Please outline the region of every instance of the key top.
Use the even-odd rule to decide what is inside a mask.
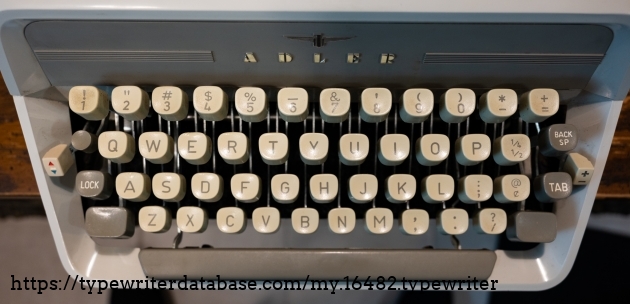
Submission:
[[[288,122],[302,122],[309,115],[308,104],[308,94],[305,89],[293,87],[294,88],[284,88],[279,91],[277,96],[279,113],[282,119]]]
[[[67,171],[73,166],[74,162],[74,157],[67,144],[60,144],[55,146],[46,152],[42,158],[42,162],[44,169],[49,176],[64,176]]]
[[[119,131],[107,131],[100,134],[98,140],[98,149],[100,154],[105,158],[110,160],[115,163],[128,163],[134,158],[136,146],[134,138],[129,134]]]
[[[469,223],[468,215],[466,210],[457,208],[450,208],[439,212],[436,218],[436,224],[438,229],[442,234],[455,235],[459,235],[464,233],[467,231]]]
[[[292,203],[296,200],[299,192],[300,186],[299,179],[296,175],[292,174],[278,174],[273,176],[271,180],[271,190],[273,198],[278,202],[287,204]]]
[[[337,88],[331,88],[325,89],[320,93],[320,115],[325,122],[332,123],[339,123],[346,120],[348,117],[348,113],[350,109],[350,95],[349,90]]]
[[[395,174],[388,177],[385,182],[387,186],[385,195],[388,201],[395,203],[403,203],[407,201],[412,199],[415,195],[416,191],[416,180],[414,176],[407,174]]]
[[[201,165],[207,163],[210,159],[212,155],[212,141],[206,134],[199,132],[186,132],[178,136],[178,146],[179,155],[189,163],[195,165]]]
[[[515,91],[510,89],[493,89],[482,95],[479,102],[479,113],[482,120],[487,123],[500,123],[504,121],[515,113],[518,107],[518,97]]]
[[[408,209],[401,213],[399,222],[399,226],[402,232],[411,235],[419,235],[424,234],[428,230],[429,224],[430,219],[428,214],[425,210],[419,209]]]
[[[473,112],[475,108],[476,100],[475,94],[471,89],[455,88],[449,90],[441,96],[439,112],[440,117],[444,122],[451,123],[459,123],[465,121]]]
[[[85,230],[91,237],[102,238],[128,238],[132,237],[135,231],[135,222],[133,213],[129,210],[123,207],[91,207],[86,211],[85,218]]]
[[[381,163],[388,166],[396,166],[402,164],[409,154],[410,147],[410,143],[409,139],[406,135],[400,134],[387,134],[380,138],[377,145],[378,147],[378,157]]]
[[[193,195],[198,199],[205,202],[215,202],[219,201],[222,197],[224,189],[224,184],[223,179],[221,176],[214,173],[197,173],[192,176],[191,182],[191,187]]]
[[[149,198],[151,191],[151,182],[150,177],[146,174],[142,173],[130,172],[124,172],[118,174],[115,181],[116,191],[119,197],[123,199],[135,202],[141,202],[146,200]]]
[[[559,106],[559,95],[557,91],[553,89],[534,89],[520,96],[519,103],[519,112],[522,119],[529,123],[541,122],[557,113]]]
[[[221,134],[220,134],[217,140],[217,150],[226,163],[231,164],[243,164],[248,160],[249,156],[249,141],[247,137],[242,133],[238,132],[226,132]]]
[[[310,195],[313,200],[318,203],[328,203],[333,201],[336,197],[338,193],[338,180],[336,176],[332,174],[317,174],[312,176],[309,182]]]
[[[433,166],[439,164],[448,157],[450,149],[450,140],[446,135],[440,134],[427,134],[418,139],[417,140],[415,145],[416,157],[417,161],[422,165],[427,166]]]
[[[574,185],[585,185],[589,183],[593,175],[594,171],[594,166],[587,158],[582,155],[578,153],[569,153],[564,161],[562,168],[563,171],[568,173],[572,177],[572,181]]]
[[[326,162],[329,145],[328,137],[324,134],[320,133],[304,133],[300,138],[299,142],[300,152],[301,161],[308,165],[318,165]]]
[[[255,87],[242,87],[237,90],[235,94],[235,107],[242,119],[247,122],[260,122],[266,118],[268,110],[268,104],[265,91],[263,89]]]
[[[317,210],[312,208],[298,208],[293,211],[291,216],[293,229],[300,234],[310,234],[316,231],[318,227],[319,221],[319,216]]]
[[[289,156],[289,145],[288,138],[285,134],[281,133],[264,133],[259,138],[259,151],[262,158],[265,163],[269,165],[279,165],[284,164],[287,160]]]
[[[378,191],[378,181],[375,175],[369,174],[354,174],[348,181],[348,192],[349,198],[352,202],[357,203],[366,203],[372,201],[375,197]]]
[[[496,163],[502,166],[507,166],[516,164],[527,159],[530,155],[531,149],[530,140],[528,136],[523,134],[508,134],[495,139],[492,149],[493,151],[493,157]]]
[[[112,107],[115,111],[126,119],[134,121],[142,120],[146,118],[149,112],[149,97],[146,91],[143,90],[136,86],[119,86],[113,89],[111,97]]]
[[[71,140],[72,147],[76,150],[81,151],[85,153],[91,153],[95,152],[98,148],[98,142],[96,135],[86,131],[80,130],[73,133]]]
[[[346,234],[351,232],[354,230],[356,222],[356,216],[354,210],[350,208],[334,208],[329,211],[328,215],[328,219],[329,227],[332,232],[336,234]]]
[[[434,95],[429,89],[407,89],[402,97],[399,113],[402,120],[407,123],[420,123],[426,120],[430,115],[433,110],[434,104]]]
[[[139,225],[142,230],[147,232],[156,233],[167,232],[170,228],[172,219],[171,214],[169,210],[163,207],[159,206],[146,206],[140,209],[138,218],[139,220]]]
[[[383,121],[387,118],[392,106],[392,94],[387,88],[368,88],[362,91],[361,98],[360,116],[364,121],[374,123]]]
[[[260,197],[262,192],[261,185],[261,179],[257,175],[248,173],[240,173],[233,176],[231,180],[231,190],[234,197],[237,200],[244,203],[252,203],[258,201]]]
[[[339,158],[342,163],[348,166],[354,166],[362,164],[365,160],[369,152],[369,140],[367,136],[363,134],[345,134],[340,138],[339,145]]]
[[[525,201],[529,197],[530,193],[530,179],[525,175],[512,174],[501,176],[494,179],[494,199],[500,203],[510,203],[514,202]]]
[[[108,198],[111,196],[113,189],[113,181],[110,174],[99,171],[92,170],[80,171],[76,176],[75,183],[76,190],[81,196],[97,200],[103,200]]]
[[[246,216],[243,210],[239,208],[235,207],[226,207],[219,209],[216,215],[218,229],[222,232],[231,234],[236,233],[240,233],[244,231],[246,227]]]
[[[554,124],[542,130],[539,136],[539,144],[540,150],[543,155],[551,157],[555,156],[559,156],[574,149],[577,145],[578,141],[578,131],[575,126],[568,124]]]
[[[171,86],[162,86],[154,89],[152,95],[152,107],[162,118],[168,121],[180,121],[187,117],[188,113],[189,103],[187,94],[179,88]]]
[[[572,193],[572,178],[567,172],[550,172],[537,176],[534,180],[534,194],[537,199],[542,202],[549,202],[567,198]]]
[[[394,223],[392,210],[385,208],[371,208],[366,211],[365,218],[366,227],[368,231],[374,234],[386,234],[391,230]]]
[[[461,137],[456,140],[455,145],[456,158],[458,163],[465,166],[473,166],[485,160],[489,157],[491,149],[491,142],[489,137],[484,134],[469,134]]]
[[[192,206],[185,206],[179,208],[177,212],[177,225],[179,229],[183,232],[190,233],[201,233],[205,231],[207,227],[208,223],[208,218],[207,214],[205,210],[201,208]],[[220,219],[217,215],[217,221]]]
[[[161,172],[154,175],[152,181],[152,190],[154,194],[158,199],[169,202],[177,202],[181,201],[184,197],[186,192],[186,180],[183,175],[175,173]]]
[[[500,234],[504,232],[507,226],[508,219],[506,214],[504,210],[497,208],[485,208],[476,213],[473,219],[473,226],[478,233],[487,234]]]
[[[492,196],[493,192],[493,181],[490,177],[486,175],[477,174],[473,174],[460,178],[458,185],[458,197],[462,202],[472,204],[486,201]]]
[[[69,92],[69,106],[72,111],[87,120],[101,120],[109,115],[109,98],[105,92],[93,86],[74,86]]]
[[[557,233],[557,222],[556,215],[550,212],[519,211],[508,218],[508,226],[506,234],[509,240],[517,242],[545,243],[549,243],[555,240]]]
[[[280,214],[277,208],[270,207],[260,207],[255,209],[252,216],[252,220],[254,228],[257,232],[262,233],[275,233],[279,227],[280,223]]]
[[[423,199],[428,203],[441,203],[451,199],[455,191],[454,179],[450,175],[442,174],[434,174],[426,177],[422,179],[421,184],[421,191]]]
[[[207,121],[221,121],[227,117],[228,109],[228,96],[219,86],[198,86],[193,93],[193,106],[201,118]]]
[[[138,148],[141,155],[147,160],[155,164],[164,164],[170,162],[173,158],[173,140],[171,136],[162,132],[145,132],[140,135],[138,141]]]

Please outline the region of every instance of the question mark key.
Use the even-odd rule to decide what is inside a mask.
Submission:
[[[507,224],[507,216],[505,211],[501,209],[497,208],[485,208],[476,213],[473,219],[473,224],[475,231],[481,234],[499,234],[505,231]]]

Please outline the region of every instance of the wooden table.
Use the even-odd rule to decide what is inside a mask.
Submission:
[[[1,77],[0,79],[0,199],[34,199],[39,198],[38,190],[17,116],[12,99],[7,90]],[[602,181],[599,188],[597,198],[630,198],[630,95],[625,101],[614,138]]]

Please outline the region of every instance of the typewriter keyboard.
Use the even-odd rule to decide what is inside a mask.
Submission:
[[[510,241],[534,243],[551,242],[556,238],[556,220],[551,202],[568,197],[574,188],[588,184],[594,168],[589,159],[571,151],[578,142],[577,128],[564,122],[565,108],[557,91],[552,89],[534,89],[526,92],[509,89],[473,90],[465,88],[438,89],[338,88],[191,87],[77,86],[69,91],[70,116],[73,133],[71,144],[55,146],[42,159],[49,176],[63,176],[76,161],[78,172],[74,189],[83,197],[86,231],[94,238],[130,238],[138,226],[146,233],[166,232],[175,224],[180,233],[200,233],[211,228],[230,235],[250,228],[261,234],[275,233],[281,225],[289,222],[296,234],[309,234],[323,228],[338,234],[346,234],[363,228],[374,234],[399,233],[419,236],[426,232],[433,218],[440,233],[457,236],[471,229],[481,234],[504,234]],[[321,227],[319,219],[327,219],[328,227]]]

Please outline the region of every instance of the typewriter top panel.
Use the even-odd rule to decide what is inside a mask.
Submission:
[[[85,84],[117,85],[122,84],[149,85],[202,85],[210,83],[219,85],[302,86],[326,87],[339,86],[373,86],[406,87],[418,86],[440,88],[451,87],[488,88],[500,86],[527,89],[538,87],[552,87],[558,89],[580,89],[584,87],[603,58],[613,38],[612,30],[600,25],[503,24],[320,23],[294,22],[130,22],[108,21],[41,21],[30,24],[25,31],[26,38],[51,84],[58,86]]]

